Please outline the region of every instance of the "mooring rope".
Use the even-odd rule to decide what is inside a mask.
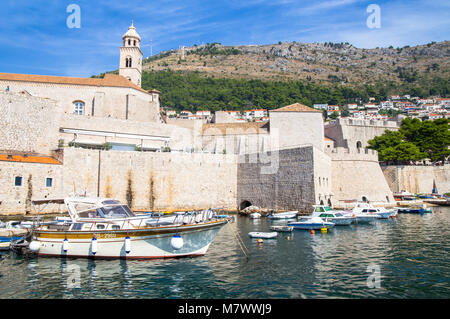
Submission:
[[[236,229],[235,231],[231,225],[230,226],[230,227],[237,241],[240,248],[248,260],[249,256],[248,255],[249,251],[246,247],[242,239]],[[230,224],[229,222],[228,224]]]

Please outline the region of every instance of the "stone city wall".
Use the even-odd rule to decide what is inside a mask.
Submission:
[[[356,119],[340,119],[326,125],[325,126],[325,135],[335,141],[335,147],[347,147],[356,148],[359,141],[360,143],[360,147],[364,148],[368,146],[367,141],[383,134],[387,130],[398,130],[397,122],[391,121],[368,120]]]
[[[315,187],[319,177],[324,178],[329,178],[329,175],[325,172],[326,168],[321,166],[331,164],[326,162],[326,155],[317,155],[316,152],[321,152],[312,146],[306,146],[299,148],[287,149],[259,154],[248,154],[239,156],[237,191],[237,201],[241,209],[249,205],[254,205],[263,209],[284,210],[298,210],[304,213],[311,213],[312,205],[318,204],[318,191]],[[321,189],[325,194],[329,196],[331,183],[328,189]],[[321,168],[314,168],[317,164]],[[316,173],[323,176],[315,176]],[[314,162],[315,158],[318,162]]]
[[[17,94],[6,92],[0,92],[0,107],[1,111],[0,122],[0,150],[10,150],[33,153],[50,154],[52,150],[56,148],[58,144],[58,133],[54,124],[59,122],[62,114],[61,110],[53,100],[35,97],[29,95],[25,93],[21,94]]]
[[[398,165],[382,166],[383,173],[392,192],[397,193],[405,190],[411,193],[431,193],[435,185],[439,194],[450,192],[450,165],[447,164],[443,166],[425,166],[403,165]]]
[[[237,156],[230,155],[144,152],[106,151],[90,150],[70,147],[64,149],[63,165],[35,164],[0,161],[0,181],[4,186],[0,192],[0,213],[23,213],[29,210],[29,199],[63,198],[69,195],[75,190],[76,194],[114,198],[130,204],[133,209],[142,211],[214,208],[236,209],[237,171]],[[14,187],[14,176],[23,176],[22,186]],[[48,176],[53,179],[52,187],[45,187]],[[32,190],[30,194],[28,180],[31,176]],[[54,211],[58,213],[59,207],[48,207]]]
[[[332,190],[336,207],[345,208],[349,202],[367,200],[374,202],[383,203],[389,205],[394,204],[394,200],[392,192],[384,176],[378,161],[378,157],[376,152],[371,150],[364,150],[352,148],[336,148],[326,152],[331,156],[332,162],[331,168],[332,174]]]

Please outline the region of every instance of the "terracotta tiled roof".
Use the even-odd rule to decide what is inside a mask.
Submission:
[[[213,123],[203,124],[202,131],[202,135],[234,135],[255,134],[259,134],[263,133],[264,134],[268,133],[268,122],[247,122],[241,123],[237,123]]]
[[[309,112],[322,113],[322,111],[303,105],[299,103],[295,103],[295,104],[290,105],[277,109],[269,111],[271,112]]]
[[[134,83],[122,76],[114,74],[105,74],[104,78],[80,78],[72,77],[52,76],[42,75],[22,74],[4,73],[0,73],[0,80],[13,81],[31,82],[48,83],[58,84],[79,85],[96,86],[105,87],[126,87],[135,89],[143,92],[148,93],[147,91],[134,84]],[[158,91],[152,90],[151,92],[159,93]]]
[[[49,156],[43,156],[27,155],[29,156],[21,155],[16,155],[0,154],[0,161],[18,162],[27,163],[33,163],[50,164],[61,165],[62,163],[54,158]]]

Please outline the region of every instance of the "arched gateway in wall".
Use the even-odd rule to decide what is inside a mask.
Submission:
[[[245,200],[241,202],[239,206],[239,210],[242,210],[250,206],[252,206],[252,203],[246,200]]]

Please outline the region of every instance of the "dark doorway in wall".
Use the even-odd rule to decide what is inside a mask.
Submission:
[[[250,206],[252,206],[251,202],[250,202],[246,200],[242,201],[239,207],[240,210],[242,210]]]
[[[366,196],[362,196],[362,200],[363,202],[367,202],[368,201]]]

